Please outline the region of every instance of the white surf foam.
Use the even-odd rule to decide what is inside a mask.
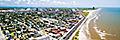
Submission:
[[[106,32],[101,30],[97,27],[93,27],[96,31],[100,37],[102,39],[106,39],[105,36],[108,35],[112,35],[107,33]]]
[[[96,17],[98,16],[93,13],[97,13],[95,11],[91,10],[87,18],[88,18],[88,19],[81,29],[80,32],[79,36],[80,34],[79,39],[80,40],[91,40],[90,35],[89,29],[89,25],[90,21]]]
[[[102,39],[106,39],[105,36],[108,35],[112,35],[107,33],[105,33],[107,32],[103,30],[103,31],[99,28],[98,27],[96,23],[97,23],[97,21],[101,15],[99,13],[98,16],[94,19],[93,23],[94,21],[94,27],[93,27],[100,37]]]

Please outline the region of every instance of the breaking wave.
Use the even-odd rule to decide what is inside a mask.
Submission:
[[[111,34],[106,33],[106,31],[102,30],[99,28],[98,29],[97,21],[101,15],[102,13],[101,14],[97,14],[97,17],[93,20],[94,26],[95,27],[93,27],[98,34],[101,39],[106,39],[105,36],[108,35],[113,35]]]
[[[86,22],[80,30],[80,35],[79,33],[80,37],[79,35],[79,40],[91,40],[90,35],[89,28],[89,24],[91,20],[97,17],[96,12],[94,11],[89,11],[92,13],[89,14],[87,18],[88,18]]]

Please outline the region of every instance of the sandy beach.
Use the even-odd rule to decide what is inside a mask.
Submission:
[[[92,22],[90,21],[97,17],[96,15],[97,13],[100,9],[96,9],[98,10],[88,10],[89,14],[86,18],[87,20],[84,24],[80,30],[80,35],[79,33],[80,36],[79,37],[80,39],[78,40],[90,40],[94,39],[95,40],[99,40],[100,37],[99,36],[96,32],[92,27],[89,27],[89,23],[91,25],[93,24],[89,22]]]
[[[91,40],[120,40],[120,36],[119,36],[119,25],[118,24],[119,21],[118,21],[119,19],[116,20],[116,19],[119,15],[116,12],[118,11],[113,11],[114,14],[112,14],[112,11],[107,14],[107,13],[104,13],[104,12],[100,13],[100,14],[97,14],[97,17],[91,21],[90,21],[90,23],[89,23],[89,33],[90,33],[90,38],[91,38]],[[105,11],[104,9],[103,11]],[[107,10],[108,11],[108,10]],[[118,12],[119,13],[119,12]],[[116,14],[115,13],[116,13]],[[116,14],[117,14],[117,15]],[[116,21],[115,20],[116,20]],[[117,21],[117,22],[116,22]]]

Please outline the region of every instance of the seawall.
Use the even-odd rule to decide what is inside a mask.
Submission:
[[[88,25],[90,21],[96,17],[98,16],[95,14],[100,13],[98,12],[102,9],[99,8],[95,10],[88,10],[89,14],[88,15],[80,25],[77,29],[72,35],[69,40],[72,40],[73,36],[75,35],[78,30],[79,30],[79,40],[90,40],[91,38],[89,37],[89,33],[88,29],[89,31]]]

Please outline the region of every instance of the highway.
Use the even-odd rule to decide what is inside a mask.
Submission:
[[[68,33],[66,33],[68,34],[64,36],[62,40],[68,40],[75,31],[81,24],[85,19],[85,17],[83,17],[83,18],[77,25],[72,28],[74,29],[70,29],[72,30]]]

